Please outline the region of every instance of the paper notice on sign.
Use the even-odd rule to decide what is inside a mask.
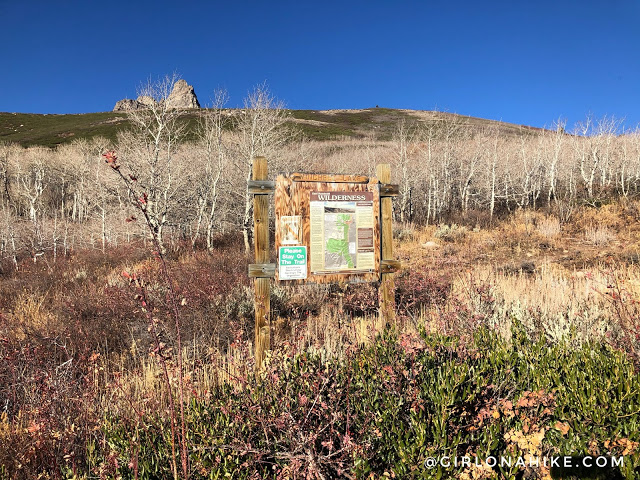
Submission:
[[[302,216],[283,216],[279,218],[280,240],[280,245],[298,245],[301,243],[302,235]]]
[[[310,192],[310,241],[311,271],[315,273],[347,273],[361,271],[369,271],[375,269],[375,261],[373,235],[374,220],[373,215],[373,192]]]
[[[375,257],[374,252],[359,252],[357,255],[358,268],[364,270],[366,269],[371,270],[375,270]]]
[[[373,229],[374,225],[373,208],[373,201],[369,202],[357,202],[356,207],[357,223],[358,229],[368,228]],[[371,196],[372,199],[372,193]]]

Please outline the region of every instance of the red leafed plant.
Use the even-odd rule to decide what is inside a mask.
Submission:
[[[173,475],[176,480],[179,478],[176,457],[176,437],[180,446],[180,452],[182,472],[182,478],[189,478],[188,450],[185,421],[184,379],[183,374],[184,369],[182,355],[179,303],[177,299],[176,290],[166,262],[157,229],[150,217],[147,209],[148,203],[148,195],[132,173],[123,173],[115,151],[108,151],[103,154],[106,162],[126,186],[131,204],[141,213],[149,231],[153,246],[153,255],[159,262],[161,275],[166,285],[170,314],[173,319],[175,326],[177,344],[178,388],[180,412],[180,434],[177,433],[177,419],[173,399],[173,391],[170,380],[167,364],[167,352],[164,344],[160,341],[157,329],[157,320],[153,314],[154,309],[146,293],[144,280],[135,275],[124,271],[123,275],[137,291],[136,296],[149,323],[149,331],[153,334],[155,346],[154,353],[162,365],[165,384],[172,401],[170,402],[171,420],[171,433],[172,465]],[[138,220],[134,215],[125,220],[130,222]]]

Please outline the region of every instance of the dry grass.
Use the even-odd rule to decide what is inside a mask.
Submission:
[[[47,337],[54,337],[58,334],[62,327],[58,319],[49,311],[43,305],[46,299],[44,295],[25,291],[19,295],[15,301],[12,313],[8,315],[8,320],[12,323],[14,328],[12,332],[18,340],[25,340],[27,337],[35,335]]]
[[[623,228],[624,220],[635,211],[628,204],[624,209],[618,205],[608,205],[600,209],[584,208],[576,213],[575,222],[561,227],[558,218],[540,212],[518,211],[492,229],[472,231],[437,248],[428,248],[438,236],[433,226],[416,232],[414,242],[397,243],[398,255],[413,268],[433,268],[450,272],[455,279],[453,293],[466,301],[471,309],[479,308],[469,294],[475,284],[489,285],[498,304],[490,320],[496,328],[508,333],[511,318],[524,319],[531,331],[540,331],[553,341],[573,336],[576,341],[623,338],[625,329],[632,332],[640,296],[640,269],[637,261],[638,237],[633,228]],[[432,324],[440,312],[427,312],[422,321]]]
[[[586,241],[591,244],[597,246],[602,246],[607,245],[616,240],[616,235],[608,227],[600,225],[595,226],[590,224],[585,230],[584,236]]]
[[[546,238],[552,239],[557,237],[561,232],[561,227],[560,222],[558,218],[554,216],[550,216],[544,218],[538,222],[537,227],[537,232],[542,236]]]
[[[586,229],[595,225],[615,231],[619,230],[625,223],[623,212],[623,206],[619,203],[611,203],[598,208],[584,208],[579,211],[574,224],[577,228]]]
[[[591,340],[605,340],[626,348],[624,331],[632,331],[637,320],[640,295],[640,265],[627,263],[624,256],[638,246],[636,233],[617,229],[615,220],[607,219],[613,209],[602,213],[602,224],[592,222],[627,245],[624,250],[610,243],[585,242],[585,236],[570,236],[584,227],[582,221],[600,218],[591,211],[579,217],[581,222],[561,227],[557,218],[533,212],[520,212],[491,229],[475,230],[429,226],[395,240],[396,255],[408,270],[434,276],[443,275],[453,279],[452,291],[443,303],[424,307],[398,324],[400,333],[413,333],[422,328],[429,332],[462,334],[483,323],[508,336],[513,322],[518,320],[533,334],[541,334],[551,341],[569,340],[578,344]],[[83,406],[86,417],[101,419],[107,413],[133,418],[145,412],[166,411],[170,397],[162,378],[163,370],[157,356],[152,353],[139,324],[114,324],[112,332],[129,332],[121,341],[126,346],[114,352],[97,344],[71,347],[82,338],[99,338],[96,333],[109,332],[108,315],[137,318],[126,298],[133,296],[121,271],[142,272],[149,278],[149,289],[160,302],[163,293],[152,262],[135,258],[96,266],[87,259],[71,262],[61,270],[51,270],[63,280],[56,281],[46,269],[25,273],[26,277],[1,278],[0,336],[26,344],[36,341],[55,352],[61,352],[56,343],[69,342],[69,352],[80,365],[75,373],[58,368],[67,361],[66,351],[44,365],[49,368],[53,387],[61,388],[73,374],[86,375],[87,403]],[[188,299],[184,319],[199,323],[184,350],[186,398],[206,398],[216,385],[229,384],[241,389],[253,367],[251,321],[237,320],[238,325],[221,325],[227,319],[211,317],[212,297],[216,285],[237,281],[237,277],[209,278],[209,272],[227,270],[221,260],[199,252],[180,256],[174,263],[179,285],[192,284],[197,274],[197,288],[181,292]],[[285,304],[296,305],[291,311],[305,311],[309,303],[324,305],[316,312],[306,315],[282,315],[273,322],[273,353],[315,351],[325,359],[341,357],[354,346],[368,344],[385,325],[376,315],[350,316],[329,290],[311,287],[306,289],[273,289]],[[34,383],[24,389],[24,404],[9,417],[0,417],[0,443],[48,415],[38,408],[44,398]],[[92,329],[75,337],[69,336],[70,304]],[[169,355],[168,370],[172,387],[179,381],[173,355]],[[220,335],[222,331],[232,330],[228,339],[219,338],[216,344],[202,340]],[[520,266],[528,262],[533,269],[505,268],[505,264]],[[19,285],[19,294],[11,297],[9,286]],[[66,390],[60,390],[56,401],[65,401]],[[215,300],[240,303],[246,299],[232,298]],[[235,293],[245,294],[251,290],[241,286]],[[438,248],[424,247],[428,242],[435,242]],[[441,234],[456,231],[446,240]],[[89,302],[101,303],[100,310]],[[82,303],[81,292],[89,297]],[[73,420],[74,411],[67,414]]]

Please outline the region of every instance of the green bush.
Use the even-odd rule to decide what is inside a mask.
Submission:
[[[473,457],[537,455],[625,455],[624,479],[640,475],[639,448],[640,377],[624,354],[603,344],[590,344],[577,348],[561,343],[550,345],[544,339],[530,340],[521,324],[514,320],[510,339],[505,340],[488,329],[479,329],[471,343],[463,346],[456,338],[423,334],[419,339],[386,330],[370,346],[353,349],[342,360],[321,361],[319,356],[307,353],[289,357],[283,352],[273,352],[263,373],[234,385],[219,386],[207,399],[195,400],[188,406],[191,478],[283,478],[322,475],[326,478],[378,478],[387,475],[397,478],[472,478],[469,468],[425,469],[424,464],[428,457],[469,455]],[[134,456],[140,478],[166,478],[170,476],[169,422],[159,412],[155,418],[143,419],[144,429],[134,428],[126,419],[110,417],[104,428],[108,447],[103,453],[105,465],[109,460],[123,478],[133,478]],[[501,478],[518,478],[527,472],[516,464],[510,468],[497,466],[494,473]],[[611,478],[612,472],[602,470],[594,478]]]

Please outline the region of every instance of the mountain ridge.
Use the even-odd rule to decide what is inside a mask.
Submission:
[[[468,130],[477,131],[490,128],[506,135],[529,135],[544,132],[541,128],[452,113],[422,110],[396,109],[374,107],[366,109],[296,110],[287,110],[290,114],[290,124],[298,127],[307,138],[314,140],[328,140],[346,138],[373,138],[381,141],[390,140],[398,123],[403,120],[409,124],[442,125],[446,122],[454,123]],[[32,113],[0,112],[0,142],[20,144],[24,147],[35,146],[53,147],[70,142],[78,138],[87,139],[98,136],[102,136],[109,140],[115,140],[118,132],[130,126],[125,112],[103,112],[72,114],[40,114]],[[198,115],[202,110],[185,110],[185,118],[190,127],[195,125]],[[227,109],[232,115],[243,109]]]

